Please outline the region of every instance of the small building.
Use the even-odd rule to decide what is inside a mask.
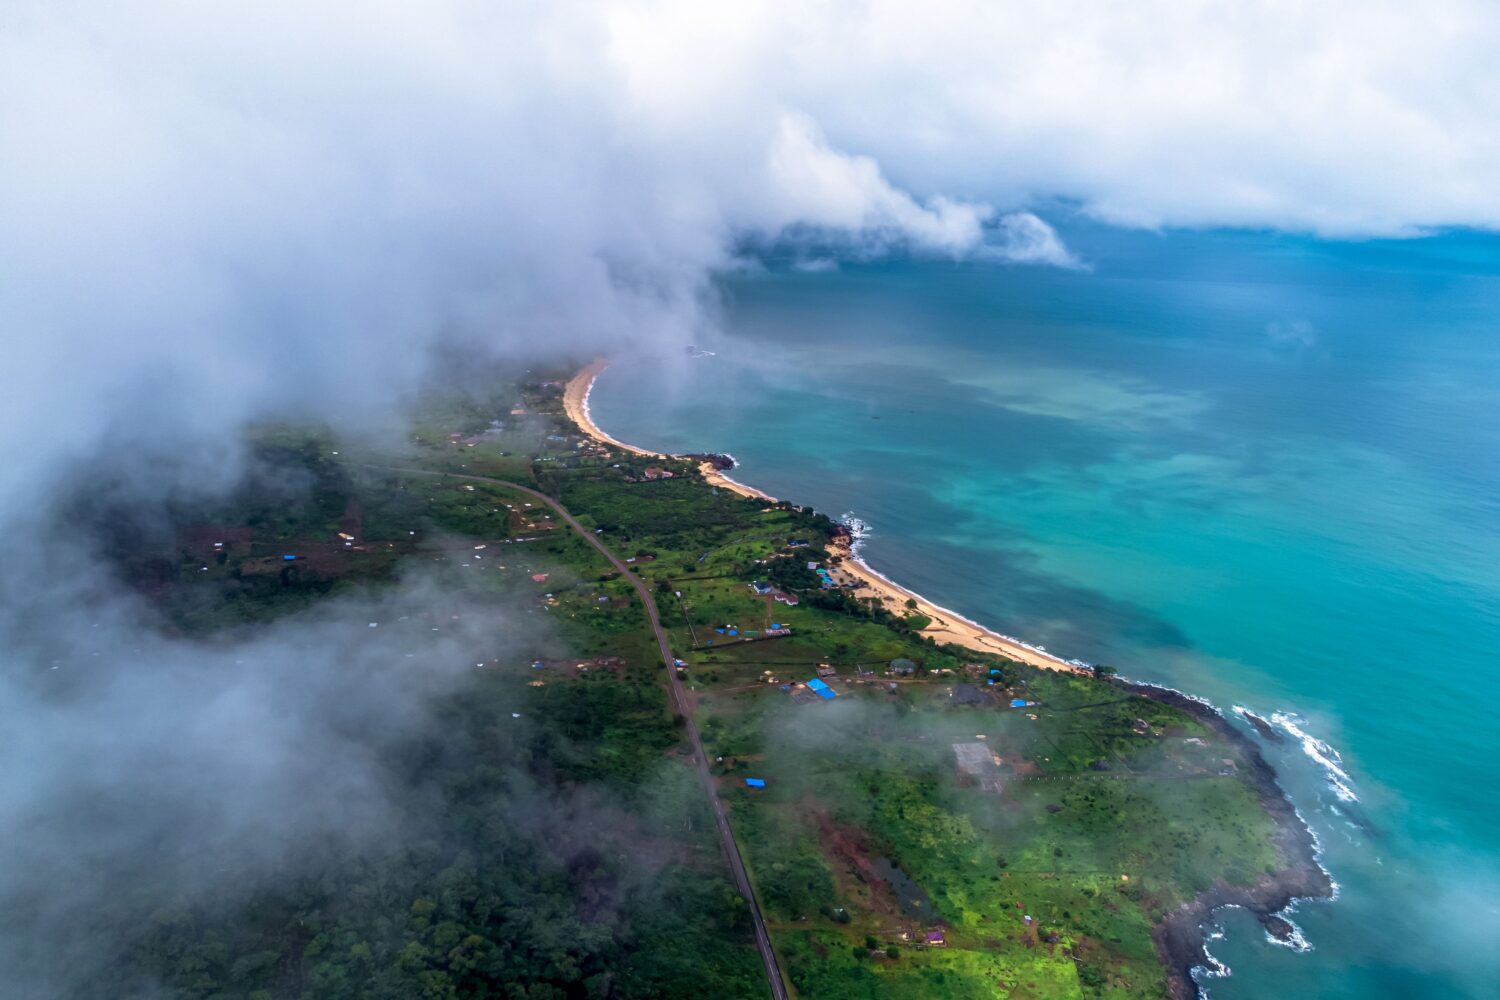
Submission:
[[[835,668],[830,664],[826,663],[819,663],[816,668],[816,672],[819,677],[827,677],[836,674]]]
[[[795,538],[791,539],[788,539],[788,547],[793,548],[808,547],[810,543],[805,539],[800,539]]]
[[[674,473],[662,467],[653,466],[645,469],[643,475],[644,479],[648,480],[669,479],[674,478]]]
[[[773,596],[776,601],[784,603],[790,606],[795,606],[799,604],[800,600],[796,595],[784,592],[776,592]]]
[[[925,943],[931,947],[945,947],[946,943],[944,932],[941,930],[933,930],[926,933],[925,938]]]
[[[752,591],[759,595],[766,595],[771,594],[774,588],[768,583],[761,581],[755,581],[750,584]]]
[[[910,676],[914,675],[917,665],[915,662],[907,658],[898,658],[890,661],[890,669],[893,674],[900,676]]]
[[[764,779],[747,777],[745,780],[745,786],[752,788],[766,788],[766,783]]]
[[[540,583],[547,581],[549,573],[536,573],[531,575],[531,579],[535,582]]]
[[[825,700],[832,700],[837,697],[837,693],[832,690],[825,682],[818,678],[812,678],[807,683],[807,687],[817,695]]]

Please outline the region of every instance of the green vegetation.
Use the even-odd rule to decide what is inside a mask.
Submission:
[[[165,983],[165,996],[208,1000],[353,997],[496,998],[752,997],[766,994],[744,903],[733,889],[664,689],[664,670],[637,594],[585,541],[534,499],[498,484],[421,474],[425,470],[511,479],[554,495],[652,587],[753,882],[790,982],[801,998],[1158,997],[1167,994],[1151,931],[1166,913],[1218,878],[1246,884],[1282,862],[1239,752],[1181,711],[1123,690],[1103,668],[1093,676],[1052,673],[922,637],[929,622],[909,606],[900,617],[824,585],[809,563],[828,565],[834,526],[825,516],[787,504],[767,504],[706,486],[688,462],[609,454],[585,444],[560,414],[560,385],[536,383],[433,400],[416,411],[409,454],[374,454],[313,433],[262,430],[253,440],[256,473],[222,502],[175,507],[169,531],[141,532],[119,510],[100,513],[114,562],[161,608],[165,627],[202,636],[295,613],[331,596],[439,572],[466,613],[523,621],[524,632],[437,711],[437,725],[386,761],[413,834],[387,847],[319,845],[306,873],[220,909],[193,907],[103,917],[127,944],[120,975]],[[960,769],[955,745],[978,746],[982,776]],[[825,701],[804,685],[820,673],[838,696]]]

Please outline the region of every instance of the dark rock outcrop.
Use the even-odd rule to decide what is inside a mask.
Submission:
[[[1167,967],[1172,995],[1180,1000],[1200,996],[1191,970],[1212,964],[1205,949],[1205,927],[1216,910],[1228,906],[1240,906],[1254,913],[1273,935],[1279,926],[1289,937],[1294,930],[1288,922],[1276,915],[1298,898],[1330,898],[1333,888],[1331,878],[1318,862],[1314,837],[1280,786],[1274,769],[1264,758],[1255,742],[1208,704],[1172,690],[1150,685],[1116,681],[1122,688],[1182,710],[1191,715],[1225,741],[1239,760],[1239,772],[1252,786],[1275,823],[1274,842],[1288,864],[1245,887],[1219,881],[1170,914],[1153,930],[1158,952]]]

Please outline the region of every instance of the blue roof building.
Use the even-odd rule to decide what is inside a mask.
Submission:
[[[825,700],[832,700],[838,696],[825,682],[818,678],[812,678],[807,683],[808,688],[813,691]]]
[[[753,788],[763,788],[767,785],[764,779],[754,778],[746,778],[745,781],[746,786]]]

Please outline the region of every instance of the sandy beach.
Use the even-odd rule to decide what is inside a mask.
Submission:
[[[952,643],[980,651],[998,654],[1045,669],[1082,673],[1084,669],[1053,655],[986,628],[932,602],[888,579],[866,564],[845,544],[835,552],[844,558],[834,572],[835,578],[849,585],[857,595],[877,597],[894,614],[908,613],[907,600],[915,601],[917,613],[932,619],[932,625],[920,633],[942,643]],[[619,441],[607,434],[592,421],[588,406],[588,397],[596,378],[608,367],[609,361],[600,357],[568,380],[564,395],[565,412],[586,434],[600,442],[641,456],[666,457]],[[699,467],[704,479],[711,484],[750,498],[778,502],[773,496],[734,480],[704,461]]]
[[[596,440],[640,456],[653,457],[668,457],[656,452],[651,452],[620,441],[607,434],[593,422],[588,404],[589,394],[597,378],[609,365],[608,359],[599,358],[573,376],[566,385],[564,395],[565,412],[585,433]],[[704,479],[712,485],[750,498],[763,500],[774,503],[779,501],[771,495],[733,480],[708,462],[700,462],[699,470]]]
[[[564,405],[566,414],[589,436],[600,442],[640,456],[653,457],[664,457],[660,453],[647,451],[620,441],[608,435],[593,422],[588,408],[588,397],[596,378],[609,366],[609,360],[600,357],[581,370],[568,381],[564,393]]]
[[[855,595],[877,597],[887,609],[896,614],[912,613],[905,603],[910,599],[916,603],[916,612],[931,619],[933,624],[919,633],[942,643],[951,643],[986,652],[995,653],[1045,669],[1081,673],[1087,670],[1061,658],[984,627],[951,610],[938,605],[885,577],[851,552],[849,546],[845,545],[836,550],[845,560],[833,571],[836,581],[852,583]]]

